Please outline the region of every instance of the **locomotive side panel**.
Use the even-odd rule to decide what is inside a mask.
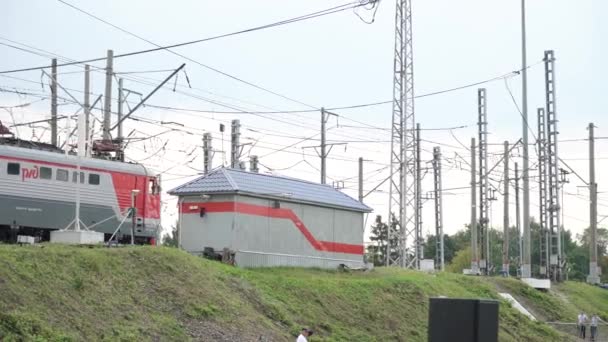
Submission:
[[[144,217],[147,197],[159,198],[159,195],[146,194],[146,188],[149,176],[82,167],[78,173],[76,166],[68,163],[58,163],[0,154],[0,226],[60,229],[67,227],[74,218],[76,197],[79,191],[81,219],[86,226],[93,226],[93,230],[112,234],[131,206],[131,190],[136,189],[140,190],[142,195],[137,197],[136,206],[138,212],[136,235],[152,237],[156,235],[156,227],[159,222],[159,217],[150,217],[146,223]],[[130,221],[121,227],[121,233],[130,234]],[[61,154],[58,159],[62,161]]]

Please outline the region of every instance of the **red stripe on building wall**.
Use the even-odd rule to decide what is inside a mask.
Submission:
[[[187,214],[200,213],[200,209],[204,208],[207,213],[212,212],[235,212],[243,214],[284,219],[290,220],[313,247],[315,250],[341,253],[363,255],[364,251],[364,247],[360,245],[333,242],[329,241],[321,241],[316,239],[299,218],[291,209],[285,208],[274,208],[238,202],[206,202],[202,203],[181,203],[181,213]]]

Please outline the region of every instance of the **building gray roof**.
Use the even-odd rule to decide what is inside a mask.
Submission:
[[[169,194],[179,196],[188,195],[237,193],[263,197],[279,198],[284,201],[303,202],[325,206],[338,207],[361,212],[372,212],[371,208],[336,189],[331,186],[282,176],[251,172],[229,168],[218,168],[203,176],[168,191]]]

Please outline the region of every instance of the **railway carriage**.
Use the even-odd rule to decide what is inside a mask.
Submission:
[[[135,234],[137,243],[154,243],[160,231],[160,178],[140,164],[93,158],[79,158],[74,155],[67,155],[60,150],[52,148],[44,149],[33,143],[27,147],[5,144],[0,144],[0,241],[15,241],[18,235],[36,236],[41,242],[49,239],[51,230],[67,228],[74,218],[77,193],[80,199],[80,220],[92,230],[104,233],[107,241],[123,220],[125,221],[117,235],[119,240],[130,240],[132,218],[127,218],[133,197],[135,201],[136,225]]]

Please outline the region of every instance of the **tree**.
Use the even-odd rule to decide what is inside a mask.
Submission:
[[[367,261],[372,263],[376,266],[381,266],[386,265],[386,256],[388,236],[388,225],[382,221],[381,215],[377,215],[374,225],[371,226],[372,230],[370,239],[373,243],[367,247]],[[398,237],[396,234],[391,237],[391,246],[396,246],[398,241]],[[391,255],[393,259],[397,258],[399,252],[395,249],[391,247]],[[393,214],[391,222],[392,227],[395,228],[398,224],[398,223]]]
[[[584,280],[589,273],[590,251],[590,228],[586,228],[582,234],[577,234],[577,239],[573,240],[569,231],[566,231],[564,238],[564,250],[567,258],[568,266],[567,265],[569,279]],[[605,257],[608,247],[608,230],[604,228],[597,228],[597,235],[598,259],[598,265],[601,267],[602,281],[608,278],[608,261]]]
[[[605,228],[597,228],[597,237],[598,259],[602,255],[606,255],[608,248],[608,230]],[[586,247],[589,251],[590,241],[590,234],[591,236],[590,228],[586,228],[581,236],[577,234],[577,239],[581,246]]]
[[[168,247],[178,247],[178,223],[176,222],[171,228],[171,233],[165,234],[163,237],[162,241],[162,245]]]
[[[447,234],[444,234],[444,261],[447,265],[453,258],[457,250],[457,241],[451,236]],[[437,240],[435,235],[428,235],[426,238],[424,250],[424,259],[435,259],[437,246],[436,241]]]
[[[454,257],[451,261],[446,267],[446,270],[449,272],[462,274],[462,271],[471,267],[471,247],[467,247],[458,251],[457,251]]]

